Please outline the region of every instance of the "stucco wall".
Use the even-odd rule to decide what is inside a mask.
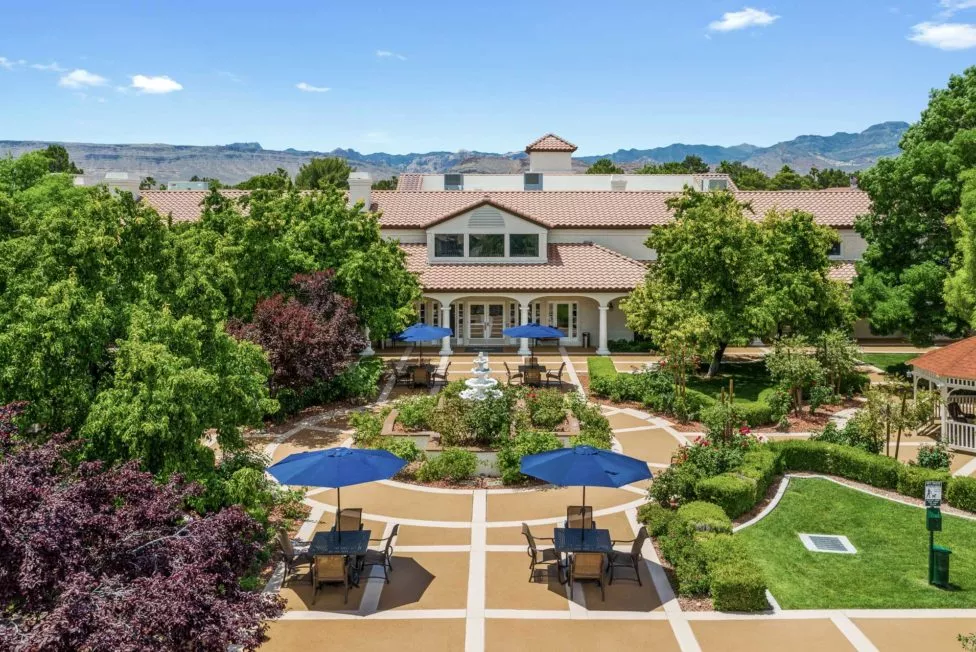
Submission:
[[[867,247],[866,241],[857,233],[852,229],[836,229],[840,239],[841,250],[839,256],[831,256],[832,259],[843,260],[861,260]]]
[[[549,241],[553,243],[569,243],[592,242],[637,260],[655,260],[656,256],[654,251],[643,245],[649,234],[649,229],[607,229],[603,230],[589,229],[553,229],[549,235]]]

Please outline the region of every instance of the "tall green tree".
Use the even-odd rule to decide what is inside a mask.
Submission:
[[[959,309],[949,310],[944,292],[956,248],[950,223],[961,207],[964,172],[976,167],[976,69],[975,65],[960,75],[951,76],[947,88],[932,90],[929,103],[918,121],[907,130],[900,144],[902,155],[892,159],[884,159],[860,176],[860,187],[867,191],[872,201],[871,212],[858,219],[855,227],[868,243],[854,283],[853,296],[857,311],[868,318],[873,331],[880,334],[904,333],[916,344],[929,344],[936,335],[958,336],[964,332],[969,318],[959,316],[965,309],[958,296],[954,300]]]
[[[393,176],[388,179],[384,179],[378,180],[372,183],[371,188],[373,190],[396,190],[398,183],[398,176]]]
[[[51,144],[42,152],[50,160],[49,171],[53,173],[83,174],[83,170],[78,168],[70,159],[67,151],[62,145],[56,144]]]
[[[840,169],[832,168],[821,170],[815,167],[812,167],[806,176],[810,179],[809,184],[812,188],[819,189],[846,187],[850,186],[853,175]]]
[[[605,159],[600,159],[593,163],[586,171],[587,174],[623,174],[623,169],[614,164],[609,158],[603,158]]]
[[[289,190],[292,186],[292,181],[290,175],[284,168],[278,167],[275,171],[271,173],[254,176],[236,185],[235,188],[239,189],[252,190],[262,189],[271,190]]]
[[[295,187],[302,189],[348,188],[348,178],[350,173],[354,171],[344,159],[336,157],[327,157],[325,158],[313,158],[307,163],[301,166],[295,178]]]
[[[692,155],[687,155],[683,161],[666,162],[659,164],[647,164],[633,172],[637,174],[700,174],[709,172],[709,165],[702,160],[700,156]]]
[[[811,214],[796,210],[783,212],[772,210],[764,217],[760,229],[766,265],[764,272],[766,287],[765,299],[778,335],[787,331],[812,337],[824,331],[837,328],[849,330],[855,320],[848,289],[844,284],[828,278],[831,267],[828,251],[839,240],[836,232],[829,227],[818,225]]]
[[[726,348],[732,342],[743,341],[770,331],[774,322],[764,297],[767,290],[765,279],[766,258],[759,225],[743,216],[746,205],[739,203],[730,192],[697,192],[687,188],[682,195],[668,200],[675,218],[670,224],[653,227],[645,245],[657,253],[657,260],[649,269],[644,284],[635,290],[624,303],[628,327],[657,341],[665,341],[672,329],[692,333],[699,346],[707,348],[713,353],[708,375],[717,373]]]
[[[945,298],[949,313],[964,321],[972,328],[976,328],[976,169],[970,169],[961,175],[963,186],[960,210],[954,222],[958,234],[956,242],[957,253],[954,262],[954,271],[945,284]]]
[[[722,161],[717,168],[717,172],[721,173],[728,174],[736,186],[742,190],[762,190],[769,189],[770,185],[769,177],[759,169],[748,166],[739,161]]]
[[[795,190],[806,189],[810,187],[810,181],[787,165],[784,165],[777,174],[770,179],[770,189],[779,190]]]

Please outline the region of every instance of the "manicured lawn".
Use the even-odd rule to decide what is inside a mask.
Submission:
[[[733,379],[734,393],[736,402],[753,402],[759,400],[759,395],[763,390],[776,387],[770,378],[763,362],[752,363],[727,363],[720,365],[719,373],[716,377],[707,379],[702,376],[688,377],[687,386],[713,397],[717,398],[723,389],[728,390],[729,380]]]
[[[928,533],[925,528],[925,512],[921,509],[899,504],[819,479],[793,479],[783,499],[769,516],[738,534],[766,574],[769,590],[784,609],[847,608],[972,608],[976,603],[976,522],[944,515],[942,532],[936,534],[936,544],[949,547],[953,552],[950,563],[950,582],[956,587],[952,590],[943,590],[927,584]],[[797,533],[846,535],[857,550],[855,555],[807,552]]]
[[[905,375],[909,368],[905,363],[910,360],[919,356],[917,353],[863,353],[859,355],[861,361],[879,368],[888,373]]]

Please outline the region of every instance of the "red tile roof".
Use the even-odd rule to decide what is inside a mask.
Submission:
[[[488,201],[493,205],[530,219],[551,228],[644,228],[667,223],[673,218],[665,202],[679,193],[652,191],[401,191],[378,191],[372,191],[372,209],[382,211],[381,226],[385,228],[423,228]],[[856,217],[867,212],[870,206],[867,194],[858,190],[841,189],[813,191],[737,191],[736,198],[751,203],[757,219],[773,208],[802,210],[812,213],[819,224],[845,228],[851,228]],[[172,213],[174,221],[190,221],[200,218],[200,203],[209,191],[143,191],[142,198],[164,215]],[[247,191],[223,190],[224,196],[239,197]]]
[[[584,243],[548,245],[548,263],[429,263],[426,244],[400,244],[407,255],[407,269],[419,275],[422,287],[428,291],[619,291],[629,292],[643,280],[647,269],[643,264],[599,245]]]
[[[976,380],[976,337],[971,337],[938,349],[933,350],[911,360],[907,364],[919,369],[935,374],[939,376],[970,380]]]
[[[398,178],[397,191],[418,191],[422,190],[423,178],[424,174],[410,173],[400,174]]]
[[[526,146],[525,150],[527,153],[534,152],[576,152],[577,146],[559,137],[552,133],[548,133]]]
[[[210,191],[181,190],[167,191],[141,191],[141,198],[149,205],[156,209],[158,213],[164,217],[171,216],[174,222],[197,221],[202,213],[202,201],[208,195]],[[247,194],[250,191],[242,190],[225,189],[220,191],[221,195],[229,198],[236,199]]]
[[[495,206],[529,217],[552,228],[644,228],[671,222],[672,215],[665,202],[680,193],[653,191],[426,191],[420,192],[374,191],[372,197],[377,209],[382,211],[381,225],[390,228],[422,228],[464,211],[488,200]],[[853,227],[854,218],[869,211],[870,203],[866,193],[854,190],[822,191],[739,191],[735,193],[738,200],[750,203],[758,219],[773,208],[802,210],[812,213],[819,224],[837,227]]]
[[[831,268],[827,275],[830,280],[841,281],[848,284],[852,283],[857,274],[854,261],[832,261]]]

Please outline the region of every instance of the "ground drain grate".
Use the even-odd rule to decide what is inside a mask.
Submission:
[[[816,534],[805,534],[801,533],[799,536],[807,550],[814,552],[818,552],[840,554],[856,554],[857,551],[846,536],[838,535]]]

